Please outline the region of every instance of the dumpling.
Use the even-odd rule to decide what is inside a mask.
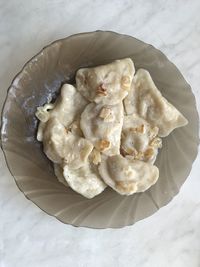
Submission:
[[[80,115],[83,110],[88,103],[88,101],[77,91],[75,87],[69,84],[64,84],[61,89],[61,92],[59,96],[54,104],[46,104],[42,107],[38,107],[37,110],[36,114],[37,118],[41,121],[39,126],[38,131],[37,137],[38,141],[42,141],[43,137],[43,130],[45,126],[45,125],[50,118],[57,118],[62,125],[66,127],[67,127],[80,117]]]
[[[63,183],[64,185],[68,187],[69,186],[63,175],[63,169],[61,165],[54,163],[54,172],[59,182]]]
[[[130,156],[124,157],[120,155],[117,155],[109,157],[103,157],[101,162],[99,166],[99,172],[104,182],[120,194],[123,195],[130,195],[137,192],[143,192],[156,183],[159,176],[159,171],[157,167],[149,163],[137,160]]]
[[[61,91],[60,95],[56,101],[55,106],[51,112],[50,116],[58,118],[59,121],[66,127],[74,121],[77,116],[80,116],[81,113],[84,109],[88,102],[77,90],[75,87],[69,84],[64,84],[61,89]]]
[[[43,143],[43,148],[45,153],[49,159],[55,163],[60,163],[65,162],[65,164],[69,164],[70,167],[75,169],[79,168],[85,164],[87,160],[89,155],[92,151],[93,147],[92,143],[84,138],[74,135],[63,126],[56,118],[53,118],[48,121],[46,126],[44,130]]]
[[[98,103],[109,104],[113,105],[118,103],[122,101],[127,95],[130,88],[134,73],[135,73],[134,64],[130,58],[124,58],[126,59],[117,60],[109,64],[105,65],[98,66],[93,68],[83,68],[78,70],[76,76],[76,82],[78,91],[87,99],[94,102]]]
[[[68,164],[64,166],[64,170],[63,174],[68,184],[73,190],[87,198],[92,198],[97,195],[101,193],[106,187],[106,185],[101,178],[98,172],[98,170],[96,166],[88,162],[85,165],[77,169],[71,169]]]
[[[157,136],[158,132],[159,129],[155,126],[156,127],[151,127],[151,125],[143,119],[141,118],[137,115],[133,114],[134,115],[130,115],[124,116],[123,126],[121,138],[121,152],[124,156],[129,155],[133,156],[135,159],[142,160],[147,162],[154,163],[158,152],[158,148],[162,148],[162,139]]]
[[[91,103],[86,106],[86,107],[81,116],[80,126],[86,139],[90,140],[92,142],[96,149],[107,155],[112,155],[119,154],[121,133],[123,122],[123,104],[121,103],[114,105],[107,105]]]
[[[124,100],[125,109],[127,114],[131,114],[135,113],[143,118],[153,126],[158,126],[159,130],[158,136],[163,137],[168,136],[174,129],[185,125],[188,123],[187,119],[171,104],[162,96],[160,92],[155,85],[151,77],[149,72],[143,69],[139,69],[136,74],[130,90],[128,96]]]

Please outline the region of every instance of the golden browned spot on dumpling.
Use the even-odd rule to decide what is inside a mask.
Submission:
[[[116,189],[120,191],[122,191],[126,194],[129,194],[131,192],[137,191],[137,185],[135,184],[131,181],[116,181]]]
[[[126,90],[129,90],[131,85],[132,79],[132,77],[128,76],[122,76],[121,81],[121,87]]]
[[[107,91],[103,84],[101,84],[97,87],[96,94],[99,96],[106,96],[107,95]]]
[[[101,118],[106,122],[112,122],[114,120],[114,116],[112,110],[112,108],[104,107],[103,107],[100,112],[99,117]]]
[[[149,145],[156,148],[162,148],[162,142],[161,138],[157,137],[156,137],[152,139]]]
[[[96,145],[97,147],[101,152],[109,148],[110,146],[110,141],[106,140],[101,140],[97,142]]]

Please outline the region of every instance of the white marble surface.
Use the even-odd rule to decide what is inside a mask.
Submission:
[[[68,226],[47,215],[25,198],[16,186],[14,181],[7,169],[1,152],[0,160],[0,267],[64,267],[68,266],[79,267],[124,267],[128,266],[141,267],[200,267],[200,185],[199,172],[200,156],[196,159],[191,173],[177,197],[168,205],[152,216],[132,226],[117,230],[95,230]],[[200,19],[199,15],[200,7],[200,0],[176,0],[178,1],[151,0],[147,1],[143,0],[134,1],[128,0],[97,1],[81,0],[76,1],[56,0],[49,1],[43,0],[0,0],[0,88],[2,95],[6,96],[6,89],[14,76],[28,59],[36,53],[45,45],[54,40],[74,33],[99,29],[113,30],[132,35],[154,45],[165,53],[179,68],[187,80],[191,85],[196,96],[198,109],[200,109]],[[0,98],[1,106],[4,100]]]

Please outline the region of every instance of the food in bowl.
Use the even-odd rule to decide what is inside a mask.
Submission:
[[[162,146],[162,137],[168,136],[174,129],[187,124],[187,119],[171,104],[163,97],[155,85],[148,71],[143,69],[137,70],[136,75],[133,60],[126,58],[108,64],[95,67],[79,69],[76,74],[76,85],[64,84],[58,97],[54,103],[49,103],[37,108],[36,115],[40,122],[38,127],[37,140],[43,142],[43,149],[45,154],[54,164],[54,169],[58,180],[78,193],[88,198],[92,198],[99,194],[108,186],[122,195],[130,195],[137,192],[143,192],[157,182],[159,175],[159,170],[154,164],[159,150]]]

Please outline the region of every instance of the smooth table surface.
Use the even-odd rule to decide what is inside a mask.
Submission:
[[[124,267],[128,266],[139,267],[200,267],[200,261],[200,159],[199,155],[196,160],[189,176],[178,195],[165,207],[152,216],[131,226],[120,229],[95,230],[84,228],[76,228],[69,225],[65,225],[46,214],[25,198],[16,185],[6,166],[2,152],[0,152],[0,267],[69,267]],[[198,110],[200,110],[200,19],[199,13],[200,7],[200,0],[190,1],[186,0],[168,1],[153,0],[149,1],[139,0],[94,1],[84,0],[75,1],[55,0],[50,1],[42,0],[35,1],[15,0],[6,1],[0,0],[0,104],[2,108],[8,86],[15,75],[22,67],[24,63],[44,46],[57,39],[79,32],[100,30],[112,30],[131,35],[153,45],[165,53],[171,61],[175,63],[191,86],[196,97]]]

